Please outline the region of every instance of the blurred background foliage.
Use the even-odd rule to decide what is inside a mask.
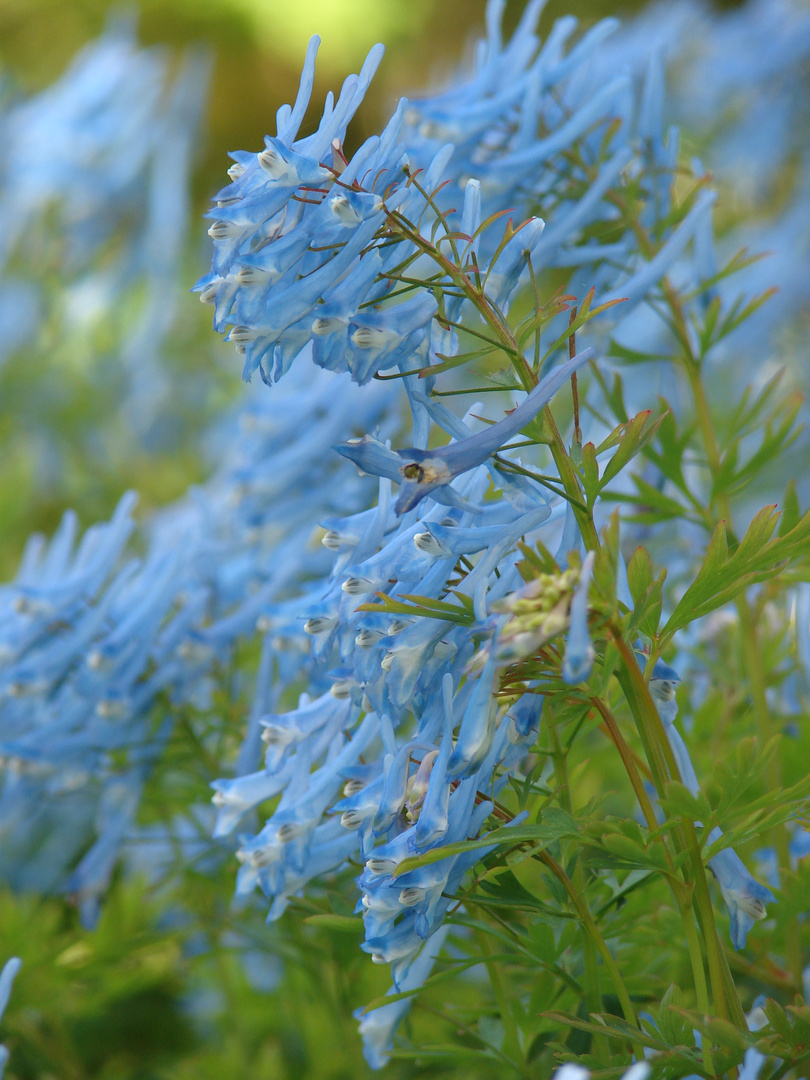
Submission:
[[[307,41],[316,32],[322,37],[311,109],[302,132],[319,116],[324,94],[359,66],[371,45],[382,40],[388,51],[371,93],[349,129],[349,150],[382,128],[401,93],[414,97],[427,87],[441,84],[469,55],[470,47],[484,20],[485,0],[349,0],[302,0],[293,4],[262,0],[147,0],[132,6],[109,0],[0,0],[0,90],[6,100],[40,91],[61,76],[79,50],[101,33],[111,14],[136,16],[140,44],[168,49],[176,69],[183,49],[202,47],[214,62],[195,154],[192,187],[192,240],[186,253],[184,280],[190,284],[207,269],[210,245],[200,218],[213,192],[222,185],[228,150],[260,147],[281,102],[294,100]],[[194,438],[241,388],[231,351],[209,332],[209,313],[187,300],[181,305],[165,359],[182,384],[171,421],[143,438],[127,439],[119,423],[103,434],[121,390],[120,373],[109,365],[93,363],[119,330],[105,324],[64,341],[54,325],[0,370],[0,449],[4,464],[4,483],[0,493],[0,574],[7,579],[16,567],[21,540],[33,527],[51,533],[66,507],[75,507],[84,523],[108,517],[123,489],[138,489],[142,514],[175,498],[210,471]],[[643,0],[549,0],[540,21],[543,36],[561,14],[575,14],[585,27],[605,16],[629,17],[644,7]],[[507,37],[518,23],[525,2],[509,0],[503,23]],[[140,297],[132,294],[116,308],[122,324],[133,319]],[[43,444],[41,429],[60,433],[57,452]],[[39,368],[34,419],[28,367]],[[716,0],[717,10],[739,6],[735,0]]]
[[[351,127],[350,136],[356,145],[382,128],[400,94],[412,95],[443,80],[468,53],[470,43],[483,25],[486,0],[347,0],[301,0],[292,4],[273,0],[143,0],[138,5],[141,43],[181,48],[196,43],[214,50],[215,62],[201,156],[194,187],[201,209],[220,182],[226,150],[259,145],[279,104],[294,96],[308,39],[315,33],[322,39],[311,109],[313,117],[326,91],[359,65],[372,45],[382,40],[387,46],[386,60],[375,79],[375,89]],[[29,92],[49,84],[65,68],[78,49],[100,33],[110,12],[127,8],[114,0],[1,0],[0,5],[0,60],[6,73]],[[629,17],[643,8],[647,0],[548,0],[538,26],[543,37],[558,17],[572,13],[586,26],[606,16]],[[506,38],[514,29],[525,6],[524,0],[509,0],[503,19]],[[715,0],[713,7],[722,11],[740,6],[740,0]]]
[[[390,978],[358,950],[359,920],[348,930],[300,918],[317,914],[349,915],[340,891],[298,903],[271,934],[265,929],[263,903],[238,912],[232,906],[233,866],[229,853],[211,853],[207,818],[181,860],[161,876],[117,878],[96,929],[85,932],[68,900],[0,896],[0,960],[17,953],[24,962],[1,1032],[12,1056],[7,1075],[14,1080],[228,1080],[249,1075],[257,1080],[344,1080],[369,1075],[350,1010],[386,991]],[[175,372],[174,424],[142,436],[108,421],[121,394],[120,375],[97,361],[120,331],[105,325],[60,341],[50,326],[0,368],[0,573],[8,579],[31,530],[51,532],[67,506],[76,508],[84,525],[108,517],[124,488],[139,491],[141,516],[177,497],[211,470],[203,437],[217,413],[242,393],[234,353],[210,332],[210,314],[189,294],[183,302],[164,359]],[[415,94],[458,64],[483,22],[485,0],[294,0],[142,0],[138,12],[141,44],[166,46],[176,59],[188,45],[203,45],[214,59],[211,84],[195,155],[191,236],[182,271],[187,287],[208,268],[210,246],[200,216],[224,178],[227,150],[259,148],[280,103],[294,98],[307,39],[316,31],[323,39],[313,100],[319,112],[324,94],[358,66],[371,44],[382,39],[389,52],[349,135],[355,146],[382,127],[400,93]],[[33,93],[52,83],[120,5],[101,0],[0,0],[0,57],[7,96]],[[386,1077],[499,1077],[503,1068],[476,1049],[482,985],[474,970],[455,992],[457,1045],[470,1049],[470,1059],[437,1053],[429,1064],[394,1059]],[[152,779],[142,813],[146,823],[169,819],[176,808],[162,802],[172,770],[177,807],[206,803],[224,753],[207,754],[188,725],[188,737]],[[644,6],[642,0],[551,0],[542,17],[543,34],[560,14],[573,13],[587,24],[607,15],[629,16]],[[420,1041],[440,1043],[445,1027],[441,986],[425,993],[408,1023],[420,1024]],[[237,696],[219,704],[235,746],[240,740],[248,705]],[[650,949],[668,940],[671,911],[665,906],[644,924]],[[598,784],[604,791],[622,787],[620,764],[604,755]],[[525,4],[509,0],[504,28],[511,33]],[[125,297],[119,313],[123,327],[140,298]],[[57,432],[55,446],[44,447],[38,431]],[[538,1048],[537,1077],[546,1077],[542,1048]],[[587,761],[578,762],[588,796]],[[572,1032],[568,1047],[577,1051],[581,1037]],[[630,901],[627,919],[643,918]],[[661,987],[678,973],[660,972]],[[458,1021],[467,1009],[470,1028]]]

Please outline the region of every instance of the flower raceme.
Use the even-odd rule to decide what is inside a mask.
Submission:
[[[133,495],[125,496],[109,523],[95,525],[79,538],[76,516],[68,513],[48,546],[33,536],[15,581],[0,590],[0,754],[0,825],[5,836],[0,861],[3,879],[18,887],[44,893],[65,891],[77,900],[85,922],[91,925],[123,846],[132,839],[143,786],[160,759],[172,731],[169,722],[153,732],[150,716],[159,693],[207,709],[213,668],[240,640],[264,629],[264,669],[278,665],[279,679],[294,679],[307,663],[305,634],[296,610],[280,600],[329,567],[333,557],[325,548],[308,546],[316,520],[361,510],[367,497],[365,485],[351,475],[334,484],[335,459],[323,458],[318,446],[336,440],[349,423],[379,424],[390,406],[392,389],[377,383],[360,397],[351,385],[336,402],[327,372],[307,378],[302,370],[271,398],[246,404],[222,425],[232,449],[210,482],[160,515],[148,529],[146,558],[124,560],[125,546],[135,531]],[[261,674],[238,780],[225,781],[218,795],[223,814],[236,819],[276,789],[263,773],[250,780],[261,747],[259,717],[273,707],[274,680]],[[37,849],[51,852],[47,858],[31,857]]]
[[[195,287],[214,310],[214,325],[245,355],[245,372],[276,383],[266,405],[245,407],[232,455],[207,486],[157,519],[145,561],[120,565],[132,524],[130,501],[77,546],[71,517],[46,550],[30,550],[17,581],[3,592],[2,751],[9,768],[0,793],[1,824],[20,841],[3,854],[3,869],[18,886],[74,892],[91,922],[122,845],[133,835],[141,791],[171,733],[148,728],[149,711],[160,691],[204,708],[212,672],[241,638],[264,634],[254,705],[234,775],[213,781],[217,840],[238,834],[237,893],[261,889],[276,920],[294,897],[354,865],[367,954],[391,968],[395,995],[421,987],[452,931],[447,918],[473,867],[492,850],[485,840],[511,791],[527,782],[543,709],[540,680],[531,677],[516,700],[497,694],[505,665],[528,659],[565,634],[557,671],[570,689],[588,680],[595,659],[589,598],[595,567],[559,478],[522,467],[545,460],[532,439],[513,443],[594,353],[588,348],[562,363],[527,346],[519,291],[548,269],[575,271],[609,296],[644,305],[665,272],[711,278],[711,193],[676,221],[670,183],[678,158],[676,134],[663,135],[661,70],[650,64],[638,109],[627,76],[596,77],[598,55],[616,24],[606,19],[568,49],[574,23],[563,19],[542,44],[534,31],[542,3],[531,0],[512,39],[504,44],[498,26],[501,4],[491,3],[488,35],[473,78],[423,102],[401,102],[386,129],[346,160],[345,133],[382,57],[380,46],[327,104],[316,131],[298,138],[312,90],[317,39],[310,43],[295,104],[279,109],[276,133],[259,153],[238,152],[209,214],[213,269]],[[460,418],[434,393],[439,368],[454,395],[470,389],[458,339],[485,328],[531,373],[536,386],[479,430],[481,405]],[[730,911],[735,948],[773,899],[729,848],[709,861]],[[675,728],[677,674],[659,662],[649,685],[687,788],[698,789],[686,746]],[[652,175],[642,223],[662,236],[657,253],[642,250],[616,208],[616,191],[649,166]],[[369,1064],[383,1066],[410,997],[359,1016]],[[560,569],[526,585],[516,567],[516,545],[536,543],[554,551]],[[399,872],[403,861],[475,838],[485,846],[453,853]],[[518,388],[493,367],[487,345],[478,376],[509,395]],[[509,208],[524,226],[496,235],[491,218]],[[278,799],[263,827],[251,825],[257,806]],[[578,1066],[564,1066],[558,1078],[586,1075]],[[625,1075],[636,1080],[649,1068],[641,1061]],[[329,446],[367,475],[357,477]],[[46,791],[52,813],[37,818]],[[403,430],[408,405],[413,434]]]
[[[434,315],[455,322],[470,302],[453,291],[464,276],[482,281],[490,305],[505,314],[518,287],[528,280],[527,267],[587,267],[597,282],[608,280],[605,259],[627,265],[627,291],[610,271],[614,296],[641,299],[679,257],[711,209],[708,193],[652,262],[640,255],[631,230],[610,245],[595,244],[584,235],[595,221],[616,217],[609,203],[610,190],[637,155],[631,83],[622,75],[601,86],[591,73],[593,57],[618,24],[604,19],[565,55],[575,22],[563,19],[543,46],[534,31],[542,3],[529,4],[512,40],[504,47],[498,25],[500,8],[493,4],[484,63],[464,96],[460,89],[410,104],[403,98],[382,135],[368,139],[348,161],[341,151],[348,123],[361,103],[382,57],[382,45],[373,48],[359,74],[348,78],[335,102],[331,94],[317,130],[302,139],[297,134],[311,95],[319,38],[310,41],[296,103],[279,109],[276,136],[267,136],[262,152],[235,152],[230,183],[216,194],[209,231],[215,250],[211,269],[195,286],[202,300],[214,306],[214,325],[245,355],[244,378],[258,371],[267,382],[281,378],[298,356],[364,383],[379,371],[405,366],[424,368],[442,347]],[[568,158],[575,147],[598,169],[585,191]],[[524,225],[500,238],[491,223],[507,206]],[[674,169],[671,146],[653,165],[660,185]],[[661,101],[652,95],[643,123],[660,126]],[[533,208],[553,207],[554,220],[548,230]],[[438,312],[433,291],[445,289],[444,312]],[[541,122],[551,130],[539,141],[533,133]],[[503,92],[503,71],[509,71],[508,90]],[[412,293],[421,280],[431,289]]]
[[[395,992],[416,989],[432,968],[452,897],[482,853],[456,854],[399,875],[402,860],[485,833],[496,797],[517,773],[540,720],[542,697],[529,691],[510,707],[497,703],[497,679],[510,649],[537,648],[537,636],[517,647],[504,613],[521,597],[513,547],[536,536],[566,554],[582,550],[576,518],[560,497],[502,462],[516,462],[512,442],[593,353],[588,349],[550,368],[510,414],[477,431],[435,400],[433,367],[455,357],[462,328],[481,316],[502,331],[518,288],[542,265],[599,265],[606,253],[578,240],[581,229],[599,213],[608,188],[632,158],[628,125],[618,124],[600,150],[610,155],[589,187],[556,216],[549,239],[538,217],[494,247],[481,206],[503,209],[504,176],[538,174],[550,185],[554,162],[574,145],[595,151],[586,138],[629,89],[621,78],[583,102],[548,138],[534,145],[525,135],[537,118],[537,94],[560,36],[515,97],[492,97],[485,78],[477,117],[455,98],[441,120],[456,108],[462,132],[458,144],[437,143],[403,101],[380,138],[370,140],[348,161],[342,156],[342,136],[381,56],[374,50],[359,76],[350,78],[312,136],[295,138],[310,94],[316,43],[309,50],[297,102],[280,110],[277,134],[258,155],[240,154],[212,212],[213,269],[196,287],[215,310],[215,323],[245,355],[245,370],[273,383],[297,364],[310,362],[364,385],[380,372],[398,367],[413,426],[413,448],[392,451],[387,435],[364,433],[334,447],[364,474],[379,478],[377,507],[323,521],[325,546],[336,554],[332,570],[298,602],[299,617],[312,642],[310,684],[297,709],[260,715],[266,747],[264,770],[216,783],[217,835],[227,835],[261,800],[281,795],[273,814],[255,835],[241,833],[237,892],[261,888],[278,919],[294,895],[355,858],[363,866],[357,881],[367,951],[374,962],[391,966]],[[568,631],[561,678],[572,686],[588,678],[595,656],[589,633],[589,591],[595,556],[590,553],[561,575],[557,608],[542,612],[544,640]],[[629,267],[611,285],[639,302],[688,246],[711,210],[707,195],[651,260],[621,240],[609,253]],[[396,1002],[361,1020],[369,1062],[381,1066],[406,1005]],[[568,56],[549,65],[564,83],[610,26],[604,25]],[[501,144],[493,133],[518,100],[525,116],[515,144]],[[462,196],[461,232],[454,237],[445,193],[455,184]],[[527,64],[523,42],[513,41],[510,54]],[[431,449],[435,427],[453,441]],[[428,619],[412,597],[436,606]],[[462,173],[464,160],[482,167]],[[653,124],[654,101],[644,115]],[[400,486],[392,507],[391,483]]]

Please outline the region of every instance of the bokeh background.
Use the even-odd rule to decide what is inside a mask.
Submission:
[[[411,96],[445,81],[469,55],[473,40],[484,24],[485,0],[347,0],[303,0],[291,4],[268,0],[147,0],[135,6],[100,1],[4,0],[0,5],[0,61],[5,99],[41,91],[62,75],[78,51],[100,34],[111,15],[136,18],[140,43],[167,50],[176,67],[184,50],[200,48],[211,58],[212,70],[193,156],[191,230],[185,253],[187,282],[191,284],[207,267],[209,243],[200,217],[212,194],[223,182],[227,150],[260,148],[280,103],[293,100],[307,42],[314,32],[322,36],[311,115],[320,108],[325,92],[358,68],[371,45],[384,40],[388,50],[371,92],[348,132],[350,147],[379,131],[402,93]],[[109,396],[120,392],[86,354],[99,343],[78,345],[85,355],[55,356],[51,342],[40,342],[0,370],[0,447],[6,475],[0,500],[0,572],[7,579],[17,562],[21,539],[33,527],[51,531],[67,505],[76,508],[84,522],[108,517],[122,490],[133,486],[140,492],[142,512],[169,501],[206,474],[207,465],[188,435],[206,424],[240,388],[232,352],[207,333],[207,313],[187,298],[182,305],[165,360],[177,372],[189,371],[171,421],[149,439],[127,440],[119,424],[103,439],[104,417],[113,414]],[[544,10],[540,25],[543,35],[561,14],[575,14],[585,26],[606,15],[630,17],[644,7],[642,0],[552,0]],[[517,23],[525,3],[509,0],[503,22],[508,34]],[[43,428],[60,433],[57,450],[50,454],[40,436]],[[32,365],[41,372],[35,399],[23,372]],[[88,431],[96,432],[90,447]]]
[[[149,0],[127,9],[101,0],[0,0],[0,102],[36,94],[59,78],[79,50],[101,33],[112,11],[137,19],[140,43],[165,50],[170,69],[178,69],[185,50],[199,50],[211,60],[210,80],[192,153],[190,227],[179,257],[175,320],[160,352],[167,378],[165,394],[147,423],[128,402],[128,374],[109,361],[144,302],[139,288],[122,293],[115,313],[77,324],[67,334],[55,308],[28,342],[0,363],[0,580],[12,576],[27,536],[36,529],[52,533],[66,507],[74,507],[84,525],[109,517],[124,489],[138,490],[142,521],[208,475],[217,460],[216,419],[244,393],[268,393],[262,385],[243,390],[238,359],[210,330],[210,312],[185,290],[208,268],[210,249],[201,215],[224,178],[229,149],[259,149],[280,104],[294,99],[306,43],[314,32],[322,37],[311,122],[327,89],[337,87],[379,39],[387,43],[387,56],[349,135],[353,147],[382,127],[400,94],[411,96],[442,81],[464,60],[484,21],[485,0]],[[367,1075],[350,1010],[388,989],[387,974],[372,969],[359,949],[357,932],[286,920],[272,934],[264,929],[262,905],[244,913],[232,910],[233,866],[228,858],[212,859],[201,838],[201,852],[171,884],[119,879],[92,934],[82,930],[76,912],[61,898],[43,899],[0,892],[0,959],[25,947],[25,964],[2,1035],[14,1054],[8,1075],[16,1080],[142,1080],[238,1077],[341,1080]],[[631,18],[645,6],[640,0],[551,0],[541,19],[543,35],[560,14],[575,14],[587,25],[608,14]],[[208,780],[221,773],[199,745],[194,770],[178,760],[177,805],[206,801]],[[423,1067],[403,1059],[390,1065],[388,1076],[495,1076],[474,1064]],[[53,293],[58,293],[57,258],[40,237],[24,241],[14,258],[21,264],[41,259]],[[247,707],[238,685],[217,703],[233,748],[238,743]],[[525,4],[507,0],[505,32],[515,27]],[[476,1014],[476,987],[472,981],[466,990],[471,1020]]]

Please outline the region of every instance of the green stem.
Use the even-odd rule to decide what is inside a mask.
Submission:
[[[700,942],[694,921],[690,904],[688,911],[682,911],[683,922],[692,969],[698,1008],[707,1018],[711,1015],[709,996]],[[709,1072],[714,1072],[710,1040],[704,1036],[703,1043],[703,1056],[706,1067]]]
[[[726,1000],[727,989],[723,973],[722,950],[716,929],[712,905],[701,854],[693,824],[684,820],[683,829],[686,836],[686,845],[690,856],[695,902],[706,948],[713,1002],[716,1015],[723,1019],[729,1019],[729,1010]],[[745,1022],[743,1015],[743,1029],[747,1030]]]
[[[543,409],[543,423],[550,435],[549,448],[566,492],[572,502],[574,513],[587,551],[599,549],[600,543],[595,524],[590,510],[583,510],[575,504],[586,504],[574,463],[565,449],[565,445],[549,407]]]
[[[582,936],[585,998],[589,1013],[601,1013],[603,1008],[599,974],[597,950],[591,936],[586,928],[581,926]],[[567,766],[567,757],[560,740],[552,710],[549,708],[547,726],[551,740],[553,766],[560,804],[569,815],[573,816],[573,810]],[[609,1065],[610,1061],[609,1045],[606,1037],[594,1034],[593,1039],[594,1052],[602,1064]],[[575,869],[573,887],[578,891],[583,907],[591,914],[585,893],[582,868],[578,861]]]
[[[689,894],[676,877],[673,861],[663,836],[660,836],[670,873],[668,880],[680,912],[685,932],[692,971],[698,1008],[704,1015],[709,1016],[711,1012],[701,948],[694,921]],[[632,753],[621,732],[609,707],[601,699],[593,697],[591,702],[603,718],[611,738],[621,757],[650,831],[657,832],[658,825],[653,808],[635,764]],[[714,1072],[711,1047],[708,1039],[704,1039],[703,1050],[704,1061],[708,1071]]]
[[[613,640],[623,661],[616,670],[616,677],[628,702],[649,764],[654,786],[659,797],[664,795],[665,785],[671,778],[662,744],[666,739],[660,718],[634,654],[617,628],[611,628]]]
[[[535,857],[547,866],[564,887],[584,927],[590,936],[609,973],[625,1018],[634,1028],[638,1027],[635,1011],[618,967],[585,902],[566,873],[546,851],[540,851]],[[639,1044],[633,1044],[633,1051],[638,1061],[644,1060],[643,1047]]]
[[[434,261],[478,311],[486,323],[491,327],[514,369],[524,389],[529,393],[537,385],[538,377],[526,360],[505,317],[468,275],[443,254],[438,248],[420,235],[404,217],[393,211],[388,214],[389,227],[404,236]],[[574,503],[585,504],[576,468],[567,451],[549,407],[543,409],[543,422],[549,433],[551,453],[569,499]],[[597,531],[590,512],[574,506],[574,510],[586,548],[597,551],[600,545]]]
[[[759,736],[764,748],[774,735],[771,713],[767,702],[765,678],[757,636],[757,624],[744,593],[738,597],[736,604],[740,621],[740,632],[745,666],[750,683]],[[799,993],[803,981],[804,957],[799,922],[794,919],[786,924],[786,958]],[[776,852],[780,884],[784,885],[785,880],[792,872],[787,824],[774,825],[770,831],[771,842]],[[772,792],[783,788],[779,757],[774,753],[767,762],[765,775],[767,785]]]
[[[413,1000],[416,1008],[439,1018],[455,1030],[467,1033],[472,1039],[486,1047],[496,1056],[521,1076],[527,1076],[526,1070],[522,1063],[516,1062],[501,1050],[488,1041],[477,1029],[465,1023],[457,1017],[452,1017],[431,1006],[419,997]]]
[[[715,1015],[730,1020],[743,1030],[747,1030],[744,1014],[719,940],[703,861],[693,823],[685,819],[672,827],[673,840],[678,850],[689,854],[696,909],[705,943]],[[636,660],[617,628],[612,628],[612,635],[623,662],[615,672],[631,709],[650,764],[654,784],[660,796],[664,794],[666,782],[670,779],[680,780],[680,775],[658,712]]]
[[[761,653],[757,644],[756,624],[745,591],[737,597],[736,604],[740,622],[740,634],[746,671],[751,688],[755,716],[761,743],[765,746],[774,733],[766,693],[765,677]],[[691,353],[685,354],[682,362],[689,382],[702,439],[705,447],[708,467],[713,483],[720,470],[722,462],[709,404],[700,374],[700,364]],[[802,986],[803,958],[799,928],[794,919],[787,928],[787,954],[797,986]],[[771,831],[771,839],[776,852],[781,879],[791,871],[787,824],[775,825]],[[767,764],[766,781],[771,791],[778,791],[783,786],[779,758],[775,754]],[[730,539],[734,539],[730,502],[725,493],[712,498],[710,511],[716,502],[719,511],[726,523]],[[685,326],[685,318],[677,298],[671,300],[668,294],[667,298],[674,318]],[[730,970],[723,954],[724,977],[727,985],[734,986]],[[736,988],[730,1001],[734,1012],[742,1012]]]
[[[631,749],[622,735],[614,716],[608,705],[599,698],[593,697],[589,700],[602,717],[610,737],[617,749],[624,765],[650,831],[657,831],[658,825],[654,810],[635,763]],[[661,838],[669,867],[674,872],[674,868],[669,851],[662,837]]]
[[[420,234],[407,219],[395,211],[388,211],[388,222],[392,230],[405,237],[433,260],[481,314],[485,321],[495,332],[501,345],[508,356],[525,389],[529,392],[537,383],[537,379],[524,357],[503,314],[495,307],[481,289],[475,285],[468,275],[449,259],[434,245]]]
[[[494,997],[504,1029],[504,1050],[508,1056],[518,1062],[522,1061],[523,1057],[517,1024],[510,1008],[507,996],[504,989],[499,962],[491,958],[491,950],[487,933],[478,930],[477,936],[483,952],[486,957],[485,962]]]
[[[581,935],[583,952],[584,972],[583,977],[586,1003],[589,1015],[600,1014],[603,1008],[599,973],[597,949],[589,933],[582,926]],[[604,1065],[610,1065],[610,1049],[606,1036],[593,1033],[593,1055]]]

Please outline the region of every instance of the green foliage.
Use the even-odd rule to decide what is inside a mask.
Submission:
[[[741,540],[730,549],[727,536],[728,526],[723,520],[715,528],[698,574],[677,605],[662,631],[661,640],[664,645],[681,629],[733,599],[750,586],[767,580],[784,570],[790,560],[810,554],[810,510],[789,532],[773,537],[779,516],[775,506],[768,506],[757,512]]]
[[[455,590],[450,590],[458,599],[459,603],[444,602],[428,597],[403,593],[394,598],[384,593],[377,593],[379,603],[371,602],[359,605],[357,610],[411,616],[416,615],[464,625],[473,625],[475,621],[472,599]]]
[[[771,471],[799,436],[799,398],[774,376],[758,390],[728,386],[726,396],[707,393],[710,352],[767,299],[767,295],[695,305],[663,284],[655,304],[672,332],[664,352],[647,353],[610,340],[605,353],[634,376],[640,365],[667,363],[686,389],[689,405],[659,399],[630,417],[621,373],[582,372],[578,399],[608,434],[583,444],[571,429],[568,400],[526,426],[519,445],[537,451],[537,469],[499,460],[496,466],[533,476],[569,502],[594,560],[587,621],[596,656],[591,674],[572,687],[561,677],[571,598],[583,562],[577,552],[564,570],[542,544],[516,544],[529,616],[556,614],[557,621],[525,654],[503,663],[497,697],[506,710],[526,691],[543,696],[544,714],[517,776],[501,791],[482,834],[401,861],[395,875],[475,852],[481,857],[450,903],[451,942],[419,996],[385,1077],[547,1078],[563,1060],[578,1060],[604,1079],[618,1077],[642,1047],[653,1052],[653,1078],[732,1076],[752,1046],[767,1056],[766,1080],[801,1080],[810,1059],[810,1010],[799,995],[809,936],[810,859],[791,866],[789,830],[810,811],[808,700],[800,681],[791,712],[771,710],[769,693],[797,674],[796,646],[785,630],[791,619],[791,587],[810,576],[810,511],[802,515],[794,482],[772,488]],[[257,662],[255,643],[239,650],[230,673],[219,669],[212,709],[172,708],[175,724],[170,746],[147,788],[139,824],[162,828],[176,858],[155,881],[119,874],[94,931],[83,930],[67,900],[0,896],[0,956],[20,953],[24,962],[2,1030],[12,1053],[9,1080],[185,1080],[241,1076],[341,1080],[366,1075],[350,1013],[364,1001],[368,1012],[417,992],[388,996],[390,980],[356,948],[363,923],[347,899],[358,865],[323,883],[269,928],[257,906],[234,907],[231,852],[210,842],[206,822],[197,823],[198,854],[183,863],[177,823],[210,797],[209,784],[235,758],[248,711],[245,691]],[[202,422],[228,395],[212,367],[201,401],[183,402],[177,446],[114,458],[89,484],[78,434],[99,426],[121,388],[98,383],[99,370],[79,364],[87,341],[44,338],[29,363],[43,368],[52,393],[37,405],[69,451],[60,483],[43,496],[34,491],[27,370],[17,363],[1,373],[0,435],[10,478],[0,503],[0,554],[6,563],[31,526],[50,526],[66,502],[80,502],[88,516],[103,516],[122,484],[145,490],[147,505],[163,504],[200,476],[195,440]],[[441,233],[438,215],[417,239],[432,259],[440,324],[458,330],[465,348],[429,368],[431,376],[466,366],[472,382],[435,395],[527,388],[550,356],[591,335],[611,307],[588,292],[561,333],[560,321],[577,301],[567,280],[550,290],[532,268],[533,302],[511,322],[488,302],[479,268],[458,259],[458,234]],[[705,863],[732,844],[746,861],[767,845],[779,865],[779,902],[739,954],[727,944],[724,905]],[[691,660],[708,685],[702,700],[688,683],[677,694],[702,790],[695,793],[677,778],[647,680],[655,660],[687,640]],[[357,610],[473,625],[473,601],[456,586],[442,599],[382,592]],[[623,177],[612,193],[617,213],[638,228],[645,176]],[[672,570],[660,557],[660,536],[683,524],[702,537]],[[692,206],[701,177],[645,242],[651,256]],[[202,334],[190,323],[177,341],[177,371],[198,370]],[[483,319],[461,326],[449,322],[444,295],[466,295]],[[749,1033],[738,1018],[765,989],[767,1026]],[[702,288],[706,292],[753,261],[741,252]],[[620,559],[624,558],[632,607],[617,598]],[[392,277],[403,292],[416,287],[405,261]],[[645,676],[633,654],[640,638],[649,652]],[[603,221],[585,231],[585,240],[617,226]],[[401,220],[391,235],[414,239],[413,228]],[[471,566],[459,561],[456,585]],[[530,591],[541,582],[544,607]]]

